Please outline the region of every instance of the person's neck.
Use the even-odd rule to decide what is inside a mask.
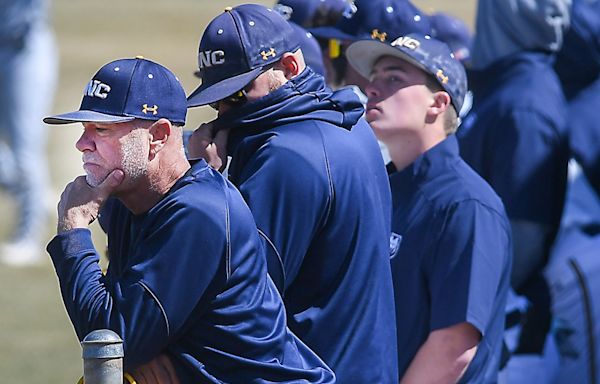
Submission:
[[[393,137],[393,139],[385,142],[394,165],[398,171],[403,170],[415,161],[421,155],[438,144],[446,138],[445,133],[432,130],[428,130],[426,126],[423,130],[416,132],[412,131],[406,132],[402,132]]]
[[[184,157],[171,163],[162,160],[156,168],[151,167],[147,176],[143,179],[137,182],[135,188],[125,194],[117,196],[123,203],[133,214],[138,215],[147,212],[159,202],[169,191],[173,186],[190,168],[190,164]]]

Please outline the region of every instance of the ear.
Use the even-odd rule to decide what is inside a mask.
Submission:
[[[428,114],[432,117],[436,117],[443,114],[447,109],[451,107],[451,99],[448,93],[444,91],[436,91],[432,93],[432,102],[428,109]]]
[[[288,80],[298,75],[302,70],[301,65],[296,56],[293,53],[287,52],[281,56],[280,63],[285,76]]]
[[[161,118],[149,127],[150,148],[149,159],[152,160],[156,155],[166,144],[171,135],[172,129],[172,125],[170,121],[166,119]]]

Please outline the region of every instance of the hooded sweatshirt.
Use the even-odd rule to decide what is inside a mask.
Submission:
[[[533,51],[556,52],[561,48],[564,34],[570,23],[570,14],[571,0],[479,0],[478,5],[476,27],[476,33],[473,45],[472,68],[477,69],[482,69],[502,58],[523,51]]]
[[[355,93],[347,89],[332,93],[321,77],[307,67],[302,73],[265,97],[227,112],[214,122],[215,128],[230,127],[228,152],[232,157],[229,173],[231,181],[238,187],[253,213],[258,227],[268,246],[268,270],[284,299],[290,329],[322,358],[335,372],[339,383],[387,383],[397,381],[396,351],[394,302],[389,259],[391,200],[388,180],[376,139],[367,123],[362,118],[363,108]]]

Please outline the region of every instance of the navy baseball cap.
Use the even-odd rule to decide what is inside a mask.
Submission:
[[[343,18],[334,26],[313,28],[308,30],[318,38],[335,39],[343,41],[354,41],[366,39],[376,39],[382,41],[391,41],[397,37],[412,33],[431,34],[431,27],[427,15],[420,10],[408,0],[361,0],[355,2],[356,12]]]
[[[334,24],[343,14],[350,12],[352,14],[355,10],[353,0],[280,0],[274,5],[273,9],[277,10],[287,20],[305,27],[313,27],[319,24],[323,24],[323,21],[329,21],[333,20]],[[326,20],[321,20],[323,18]]]
[[[460,111],[467,91],[467,79],[464,67],[454,56],[446,44],[427,35],[417,34],[410,34],[399,37],[391,43],[386,43],[376,40],[366,40],[355,42],[348,47],[346,55],[350,64],[364,77],[369,78],[376,62],[383,56],[393,56],[404,60],[420,68],[434,77],[442,88],[450,95],[452,103],[456,111]]]
[[[445,42],[450,48],[458,60],[463,61],[467,61],[470,57],[470,53],[473,37],[468,27],[463,21],[458,18],[442,12],[438,12],[429,16],[432,28],[432,36],[441,41]]]
[[[48,124],[65,124],[77,122],[111,123],[126,122],[136,119],[153,120],[165,118],[177,125],[184,125],[187,113],[185,92],[179,81],[171,71],[157,63],[139,56],[134,58],[116,60],[104,65],[93,77],[84,90],[84,94],[79,110],[72,112],[47,117],[42,120]]]
[[[206,29],[200,41],[198,57],[199,70],[195,73],[201,78],[202,83],[188,98],[188,107],[206,105],[223,99],[241,90],[279,59],[285,52],[294,52],[300,47],[299,38],[293,28],[278,12],[260,5],[252,4],[245,4],[233,8],[227,7],[223,13],[212,20]]]
[[[302,27],[290,21],[289,23],[296,32],[300,40],[300,45],[306,64],[317,73],[325,77],[325,67],[323,61],[323,57],[321,48],[318,42],[311,33]]]
[[[310,22],[316,12],[321,0],[279,0],[273,8],[281,14],[285,19],[300,25]]]

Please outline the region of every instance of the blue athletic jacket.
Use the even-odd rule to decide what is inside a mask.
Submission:
[[[240,190],[251,210],[268,246],[269,272],[282,293],[288,316],[290,329],[320,356],[334,371],[340,383],[389,383],[397,381],[394,302],[389,261],[391,198],[386,173],[377,142],[368,124],[361,118],[364,108],[351,89],[332,93],[321,77],[308,68],[298,76],[267,96],[225,113],[214,122],[216,128],[231,127],[227,151],[231,156],[230,179]]]
[[[456,134],[460,142],[461,157],[489,183],[502,199],[510,219],[540,223],[556,231],[559,225],[565,196],[568,149],[566,130],[566,105],[558,79],[552,68],[552,58],[549,54],[532,52],[521,52],[499,60],[485,69],[468,73],[474,96],[473,107]]]
[[[275,382],[334,383],[333,375],[323,362],[288,330],[281,298],[267,274],[264,253],[251,213],[234,187],[202,160],[174,185],[166,196],[145,214],[134,215],[117,200],[111,200],[102,211],[102,223],[108,234],[109,269],[104,277],[98,265],[99,257],[93,245],[89,229],[76,229],[56,236],[48,246],[59,280],[64,302],[79,339],[94,329],[107,328],[116,331],[124,341],[126,370],[148,361],[161,353],[168,353],[182,383],[271,383]]]

